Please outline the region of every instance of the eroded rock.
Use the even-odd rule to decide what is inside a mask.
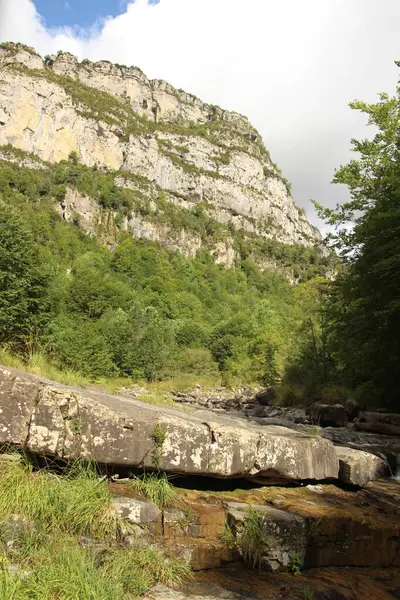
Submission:
[[[384,460],[375,455],[358,449],[336,446],[336,450],[339,461],[339,479],[343,482],[347,484],[363,487],[371,480],[375,480],[387,474],[387,465]]]
[[[0,442],[24,445],[31,452],[69,458],[84,458],[110,465],[123,465],[131,467],[161,468],[166,471],[225,478],[238,477],[258,477],[291,480],[336,478],[338,474],[338,462],[333,444],[327,440],[282,427],[270,426],[263,427],[246,421],[198,410],[194,413],[184,414],[172,408],[162,408],[140,402],[134,399],[66,387],[16,370],[0,368],[0,396],[1,400],[0,427]]]

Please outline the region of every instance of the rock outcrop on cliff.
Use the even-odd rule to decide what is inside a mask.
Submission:
[[[282,244],[310,247],[320,244],[320,233],[308,221],[303,211],[296,206],[291,195],[289,186],[270,157],[259,134],[244,116],[205,103],[195,97],[160,80],[149,80],[140,69],[113,64],[107,61],[93,63],[87,60],[80,62],[68,52],[42,59],[34,50],[19,44],[6,43],[0,46],[0,145],[9,145],[34,154],[44,161],[58,162],[75,153],[82,164],[115,172],[117,185],[130,187],[147,200],[155,211],[160,210],[160,200],[190,211],[200,210],[227,227],[227,238],[210,248],[216,261],[233,267],[236,256],[228,230],[241,230],[250,239],[267,239]],[[131,211],[118,226],[131,232],[134,236],[154,240],[193,256],[204,243],[195,233],[152,220],[142,213]],[[99,223],[99,210],[92,198],[77,196],[76,190],[69,190],[60,211],[67,220],[77,212],[82,215],[86,232],[93,231]],[[257,262],[264,267],[276,266],[271,258],[257,256]]]

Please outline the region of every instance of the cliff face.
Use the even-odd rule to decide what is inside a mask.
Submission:
[[[138,68],[115,65],[105,61],[95,63],[85,60],[80,63],[69,52],[43,59],[30,48],[8,43],[0,46],[0,146],[8,144],[36,155],[45,161],[56,162],[68,158],[71,152],[76,152],[81,163],[101,169],[118,171],[116,182],[120,185],[133,187],[152,201],[162,193],[164,200],[191,211],[199,204],[212,219],[256,236],[291,245],[314,246],[320,242],[320,234],[307,220],[303,211],[296,207],[287,184],[266,150],[258,133],[244,116],[205,103],[163,81],[148,79]],[[136,236],[159,240],[171,246],[171,226],[159,226],[136,213],[125,216],[121,226]],[[72,191],[66,197],[62,211],[66,219],[84,203],[87,212],[82,216],[87,228],[93,228],[97,218],[96,207],[89,208],[90,199],[78,200]],[[175,245],[187,254],[194,254],[202,242],[187,232],[175,231],[173,235]],[[234,263],[235,254],[226,239],[223,248],[212,248],[216,258],[229,265]],[[125,178],[126,171],[140,177],[140,181]]]

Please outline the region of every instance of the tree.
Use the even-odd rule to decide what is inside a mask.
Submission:
[[[334,210],[318,207],[320,214],[337,230],[330,237],[332,243],[342,256],[345,265],[343,272],[332,287],[328,310],[330,341],[343,381],[356,390],[360,399],[368,404],[398,407],[400,387],[400,255],[399,247],[400,236],[400,86],[395,97],[390,98],[387,94],[380,94],[378,103],[371,104],[359,101],[351,103],[350,107],[368,115],[368,123],[377,129],[373,139],[352,140],[353,148],[360,156],[335,172],[334,182],[347,185],[352,199]]]
[[[48,315],[47,292],[47,280],[46,270],[41,263],[38,249],[30,232],[24,224],[17,210],[0,200],[0,342],[12,341],[21,346],[26,340],[27,336],[34,336],[47,320]]]

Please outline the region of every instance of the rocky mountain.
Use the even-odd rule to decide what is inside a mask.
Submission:
[[[262,267],[285,267],[282,247],[310,249],[306,257],[315,263],[315,252],[323,268],[327,269],[329,261],[320,244],[320,232],[308,222],[303,209],[296,206],[290,192],[290,186],[272,161],[259,134],[244,116],[203,102],[196,97],[159,80],[149,80],[140,69],[102,61],[95,63],[85,60],[79,62],[73,55],[64,52],[42,58],[31,48],[21,44],[5,43],[0,46],[0,145],[13,147],[35,155],[32,165],[45,168],[47,163],[55,163],[73,157],[83,165],[113,174],[116,185],[134,190],[137,201],[136,206],[120,215],[116,209],[106,212],[98,199],[69,186],[57,209],[64,219],[76,221],[87,234],[116,228],[130,231],[134,237],[158,241],[189,256],[194,256],[198,249],[205,246],[219,262],[231,267],[237,263],[241,245],[248,244],[252,258]],[[204,236],[192,222],[193,215],[208,219],[208,233]],[[292,280],[298,280],[300,274],[286,270]]]

